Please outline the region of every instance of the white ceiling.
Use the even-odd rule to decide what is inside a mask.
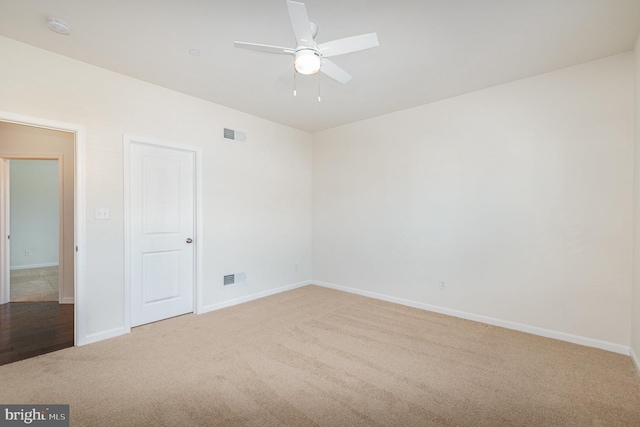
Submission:
[[[0,0],[0,35],[33,45],[92,64],[303,130],[313,132],[426,103],[631,50],[640,31],[640,0],[304,0],[311,20],[320,26],[317,43],[377,31],[380,47],[333,58],[334,62],[350,73],[354,79],[343,86],[322,74],[297,77],[298,96],[294,98],[292,57],[233,48],[234,40],[293,47],[295,40],[291,29],[285,0]],[[47,15],[64,19],[73,28],[70,36],[57,35],[46,28]],[[191,48],[202,52],[198,58],[189,54]],[[317,101],[319,83],[323,101]]]

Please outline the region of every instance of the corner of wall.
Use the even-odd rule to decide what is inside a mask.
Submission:
[[[632,346],[632,348],[630,350],[630,355],[635,366],[639,374],[640,374],[640,360],[638,357]]]
[[[637,358],[640,353],[640,222],[637,217],[640,212],[640,33],[635,44],[634,54],[635,58],[634,77],[634,147],[634,205],[633,220],[634,232],[633,261],[632,304],[632,314],[631,337],[630,343],[631,351],[631,356],[637,368],[640,372],[640,360]]]

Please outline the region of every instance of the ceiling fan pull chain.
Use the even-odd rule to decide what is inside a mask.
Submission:
[[[318,102],[321,102],[320,84],[320,77],[318,74]]]
[[[294,63],[293,72],[293,83],[294,87],[293,94],[294,97],[297,96],[296,77],[297,71],[296,73],[295,65]]]

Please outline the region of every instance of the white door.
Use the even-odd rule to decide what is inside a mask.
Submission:
[[[148,145],[132,143],[130,147],[130,222],[131,326],[136,326],[191,312],[194,306],[194,232],[194,205],[195,169],[193,152]]]

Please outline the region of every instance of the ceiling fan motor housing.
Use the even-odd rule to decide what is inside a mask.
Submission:
[[[316,49],[312,48],[303,47],[296,50],[294,63],[296,71],[302,74],[307,75],[315,74],[320,70],[322,59],[320,52]]]

